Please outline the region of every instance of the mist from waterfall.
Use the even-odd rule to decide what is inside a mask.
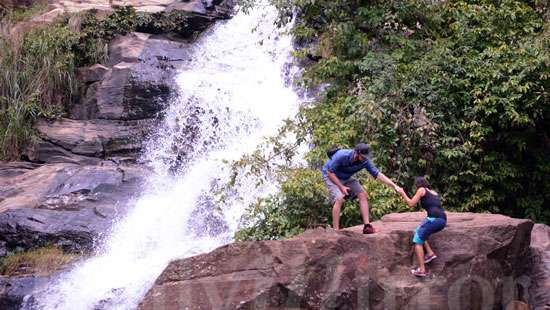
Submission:
[[[50,310],[57,309],[134,309],[147,291],[170,261],[206,252],[231,241],[245,208],[259,197],[275,191],[275,184],[256,189],[254,180],[241,179],[236,189],[244,199],[232,200],[221,206],[216,204],[213,194],[229,177],[228,161],[239,159],[243,154],[253,151],[266,135],[274,134],[285,118],[293,116],[297,111],[299,99],[289,83],[292,74],[291,57],[291,39],[278,31],[273,24],[277,13],[271,8],[265,7],[246,14],[240,13],[230,20],[218,23],[198,40],[192,47],[193,59],[178,75],[179,96],[172,99],[164,115],[163,122],[149,140],[141,160],[153,170],[142,193],[136,193],[135,202],[124,217],[116,223],[96,256],[83,261],[51,283],[47,289],[36,297],[38,309]]]

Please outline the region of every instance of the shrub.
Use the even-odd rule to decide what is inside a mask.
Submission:
[[[76,35],[63,26],[56,25],[48,27],[34,29],[23,34],[19,37],[0,37],[0,102],[0,144],[2,148],[1,158],[8,159],[16,159],[20,150],[32,135],[32,122],[38,117],[54,117],[63,113],[65,106],[70,103],[77,89],[77,83],[74,76],[74,56],[71,52],[71,48],[78,39]]]
[[[550,219],[550,163],[549,90],[550,29],[543,3],[517,0],[495,1],[491,0],[430,2],[411,0],[402,0],[386,2],[277,0],[273,1],[280,11],[279,24],[285,24],[297,13],[297,20],[294,32],[301,46],[295,54],[310,60],[300,83],[312,89],[325,84],[325,90],[314,104],[303,107],[294,122],[294,134],[312,147],[306,156],[309,167],[320,167],[325,160],[325,151],[333,145],[352,146],[361,140],[369,143],[374,151],[374,162],[385,173],[411,191],[414,176],[428,174],[431,182],[442,195],[445,209],[462,211],[491,211],[548,223]],[[270,198],[261,221],[252,222],[253,228],[263,229],[260,224],[268,221],[272,212],[279,222],[290,222],[284,212],[287,196],[300,196],[300,188],[296,187],[293,193],[285,192]],[[377,215],[403,209],[402,204],[382,202],[387,206],[379,213],[374,208],[370,211]],[[382,194],[370,188],[370,204],[377,205],[384,200]],[[293,231],[305,228],[306,222],[293,218],[296,227],[288,227]],[[266,230],[265,235],[282,236],[286,234]],[[301,213],[287,214],[296,217]]]

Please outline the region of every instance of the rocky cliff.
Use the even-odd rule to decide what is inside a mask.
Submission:
[[[108,60],[104,63],[78,69],[77,76],[82,86],[81,99],[68,109],[68,113],[63,118],[54,120],[41,119],[34,125],[39,137],[26,149],[20,162],[0,162],[0,260],[8,254],[37,248],[47,245],[54,245],[69,253],[90,253],[116,219],[123,215],[134,194],[139,191],[150,172],[139,160],[145,138],[151,134],[170,98],[176,97],[179,90],[174,80],[177,70],[183,70],[191,58],[189,50],[197,36],[217,21],[231,17],[233,4],[231,0],[201,1],[152,0],[128,1],[66,1],[50,0],[46,11],[21,24],[16,25],[12,32],[50,22],[63,14],[95,9],[99,17],[109,14],[116,5],[133,6],[137,11],[153,13],[175,11],[186,15],[185,33],[159,33],[158,29],[147,33],[147,29],[117,37],[108,45]],[[0,276],[0,309],[19,309],[23,301],[35,288],[51,281],[49,276],[31,274],[13,277]],[[7,1],[6,6],[32,6],[35,0]]]
[[[231,0],[219,1],[177,1],[173,0],[153,1],[64,1],[51,0],[47,11],[31,19],[25,27],[48,22],[65,13],[94,9],[107,15],[117,5],[130,5],[143,12],[178,12],[186,15],[186,33],[132,33],[117,37],[108,45],[108,62],[78,69],[77,73],[82,86],[81,100],[70,107],[64,118],[52,120],[39,120],[35,126],[38,136],[24,153],[21,162],[0,162],[0,258],[10,252],[32,249],[51,243],[71,252],[91,251],[94,244],[124,210],[133,194],[139,190],[149,172],[138,160],[145,140],[160,118],[169,99],[176,96],[179,90],[173,79],[178,69],[182,70],[190,59],[189,49],[197,34],[205,30],[217,20],[229,18],[233,4]],[[28,6],[37,1],[9,1],[8,6]]]
[[[361,235],[359,226],[339,232],[329,229],[314,229],[288,240],[233,243],[207,254],[172,262],[157,280],[140,305],[139,309],[309,309],[502,309],[506,307],[519,307],[529,301],[541,310],[548,301],[546,296],[528,296],[541,288],[548,279],[548,273],[540,272],[541,278],[533,279],[527,259],[530,253],[540,248],[538,241],[530,248],[532,222],[498,215],[449,213],[448,228],[432,237],[431,244],[439,257],[428,266],[432,277],[418,280],[409,273],[413,264],[411,246],[412,230],[424,215],[420,213],[388,214],[380,221],[373,223],[379,232],[372,235]],[[548,255],[548,248],[540,250]]]

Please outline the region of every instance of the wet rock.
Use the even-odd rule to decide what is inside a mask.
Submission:
[[[165,107],[170,97],[177,93],[177,87],[173,79],[176,73],[176,69],[183,63],[190,60],[185,43],[177,42],[155,38],[148,34],[138,33],[132,33],[125,36],[120,36],[111,43],[109,49],[109,65],[113,67],[107,70],[102,79],[90,85],[87,89],[82,101],[71,108],[71,118],[78,119],[93,119],[134,120],[156,118]]]
[[[43,165],[36,168],[21,172],[16,165],[11,165],[14,172],[6,173],[0,179],[0,243],[0,249],[12,250],[24,250],[38,247],[52,243],[71,251],[90,251],[98,237],[110,228],[112,221],[125,213],[128,203],[140,189],[148,172],[145,168],[135,165],[118,165],[111,162],[103,162],[97,165],[89,166],[68,163]],[[0,170],[9,171],[7,166]]]
[[[40,135],[43,140],[61,148],[73,154],[85,156],[105,158],[116,155],[137,155],[140,151],[142,147],[142,142],[151,129],[155,122],[154,120],[123,121],[103,120],[82,120],[60,119],[55,121],[39,120],[35,126]],[[59,154],[40,147],[51,147],[51,145],[42,143],[33,149],[36,153],[28,154],[29,158],[37,158],[47,162],[51,162],[49,158],[60,155]],[[77,161],[82,163],[82,160],[75,159]]]
[[[6,256],[8,254],[7,245],[5,241],[0,241],[0,257]]]
[[[531,239],[531,252],[527,261],[528,269],[529,267],[528,276],[531,284],[529,291],[530,304],[533,309],[546,309],[550,308],[550,227],[543,224],[536,224],[533,229]]]
[[[35,163],[67,163],[91,165],[95,165],[101,162],[101,158],[78,155],[73,153],[72,152],[50,142],[41,139],[37,139],[27,146],[23,154],[23,158]]]
[[[6,277],[0,276],[0,309],[5,310],[18,310],[22,309],[23,304],[27,304],[31,298],[31,294],[36,290],[45,287],[50,282],[51,278],[50,276],[34,276],[12,277]]]
[[[1,3],[0,7],[5,6],[3,7],[14,8],[21,8],[30,7],[36,3],[40,2],[37,0],[5,0]]]
[[[35,163],[19,161],[11,162],[0,161],[0,178],[5,178],[14,177],[28,172],[41,166]]]
[[[100,205],[105,206],[115,205],[119,201],[125,201],[131,197],[136,189],[142,185],[143,180],[148,174],[148,170],[140,166],[122,165],[117,165],[111,162],[102,162],[101,164],[92,166],[85,166],[74,164],[54,164],[44,165],[20,174],[14,174],[10,177],[0,177],[0,212],[11,209],[28,208],[41,208],[55,210],[78,209]]]
[[[530,308],[528,304],[524,302],[518,301],[513,301],[506,305],[506,306],[505,310],[530,310]]]
[[[15,209],[6,211],[0,214],[0,224],[1,238],[6,243],[6,247],[15,251],[26,250],[41,247],[48,245],[54,245],[62,248],[65,252],[84,253],[88,253],[92,251],[96,243],[102,235],[111,225],[112,219],[97,216],[91,208],[84,208],[79,210],[63,211],[40,209]]]
[[[439,257],[430,264],[431,278],[417,279],[410,274],[412,230],[425,215],[418,212],[390,215],[373,224],[380,230],[375,235],[362,235],[360,226],[338,232],[331,229],[310,230],[290,240],[234,243],[220,248],[210,253],[172,262],[159,277],[141,303],[138,309],[246,309],[257,308],[358,309],[417,309],[423,307],[434,309],[460,309],[503,308],[512,301],[518,300],[518,276],[515,267],[521,264],[529,250],[530,233],[533,223],[527,220],[514,219],[499,215],[449,213],[449,224],[445,230],[433,236],[430,241]]]
[[[85,83],[90,83],[99,81],[103,79],[106,74],[110,71],[110,69],[100,64],[96,64],[90,67],[78,68],[77,71],[77,78],[81,81]]]

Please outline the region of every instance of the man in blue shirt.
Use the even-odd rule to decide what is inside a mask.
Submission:
[[[371,234],[375,232],[374,227],[370,224],[369,217],[368,203],[366,194],[360,183],[352,177],[355,173],[365,168],[374,178],[391,187],[397,192],[401,189],[375,167],[367,156],[369,153],[369,148],[367,144],[363,143],[358,143],[353,150],[351,149],[343,149],[336,151],[325,164],[322,170],[324,181],[329,191],[333,205],[332,216],[333,214],[333,228],[339,231],[339,220],[341,207],[345,198],[351,194],[356,195],[359,199],[360,209],[364,224],[363,233],[367,234]]]

